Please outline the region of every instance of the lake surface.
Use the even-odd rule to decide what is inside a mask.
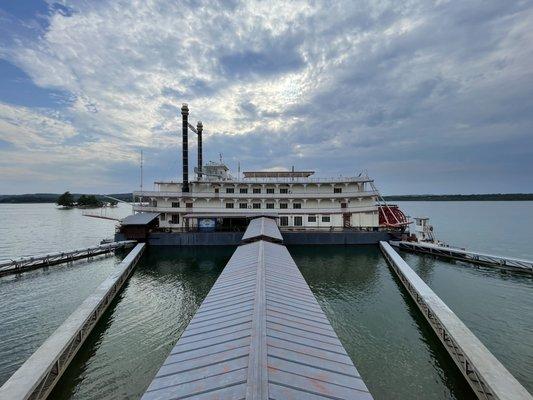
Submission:
[[[417,309],[386,264],[377,247],[298,247],[289,249],[340,338],[376,399],[470,399],[472,393]],[[136,399],[142,394],[230,257],[234,248],[151,248],[143,257],[123,290],[103,317],[53,393],[53,399]],[[530,392],[533,392],[533,295],[533,279],[410,254],[402,254],[408,262]],[[0,384],[4,382],[89,293],[110,273],[122,257],[118,255],[98,259],[92,262],[82,261],[70,266],[58,266],[0,279]],[[527,227],[533,222],[533,202],[403,202],[399,205],[411,215],[430,216],[438,238],[465,247],[518,257],[533,258]],[[51,204],[0,205],[0,259],[18,256],[93,245],[114,233],[114,221],[83,217],[81,210],[58,210]],[[105,211],[121,217],[130,213],[131,207],[122,205],[116,209]]]

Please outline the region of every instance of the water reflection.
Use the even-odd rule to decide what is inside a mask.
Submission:
[[[53,399],[100,399],[139,398],[181,334],[234,251],[232,248],[171,248],[160,247],[149,249],[144,255],[124,289],[102,318],[81,351],[76,357],[52,394]]]
[[[434,334],[418,311],[414,303],[385,263],[377,247],[347,247],[340,246],[327,248],[291,247],[290,251],[301,271],[330,320],[341,341],[376,399],[473,399],[473,394]]]

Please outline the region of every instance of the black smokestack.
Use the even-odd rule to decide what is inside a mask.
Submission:
[[[188,117],[189,111],[188,106],[185,102],[181,107],[182,121],[182,155],[183,173],[183,177],[182,192],[189,192],[188,167]]]
[[[203,164],[202,153],[202,135],[203,125],[201,121],[198,121],[197,126],[198,147],[198,175],[199,179],[202,175],[202,168]]]

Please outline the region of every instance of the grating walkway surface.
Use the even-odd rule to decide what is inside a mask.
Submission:
[[[285,246],[260,240],[238,248],[150,385],[142,399],[146,400],[181,399],[185,398],[208,399],[373,399]]]

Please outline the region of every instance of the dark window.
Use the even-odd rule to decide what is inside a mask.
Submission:
[[[160,221],[165,221],[165,214],[163,213],[161,214],[160,215]]]
[[[174,208],[178,208],[180,207],[180,203],[178,202],[172,202],[171,207]]]
[[[226,193],[234,193],[234,188],[226,188]]]
[[[267,188],[266,191],[267,194],[273,194],[275,193],[275,189],[273,188]]]
[[[178,224],[179,222],[179,214],[173,214],[171,215],[171,219],[170,223],[174,224]]]
[[[219,188],[215,188],[215,193],[219,193]]]
[[[301,203],[293,203],[293,208],[296,209],[301,209]]]
[[[322,216],[322,222],[330,222],[330,216]]]
[[[261,207],[261,203],[254,203],[252,204],[253,208],[254,209],[260,209]]]
[[[153,207],[157,207],[157,200],[152,200],[151,202],[151,206]]]
[[[342,204],[341,202],[341,208],[347,208],[347,203],[343,202]]]
[[[256,194],[260,194],[261,192],[261,188],[253,188],[253,193]]]
[[[240,188],[239,192],[242,194],[244,194],[248,193],[248,189],[246,188]]]
[[[334,188],[334,193],[342,193],[342,188]]]
[[[317,221],[316,216],[312,215],[309,215],[308,218],[308,222],[315,222]]]
[[[294,219],[294,226],[302,226],[302,217],[300,216],[295,216]]]
[[[280,209],[286,209],[288,208],[288,204],[286,203],[280,203]]]
[[[242,209],[246,209],[247,207],[247,203],[239,203],[239,208]]]
[[[227,203],[225,204],[226,208],[230,209],[234,208],[234,203]]]
[[[193,203],[186,203],[186,208],[192,208],[193,207]]]
[[[275,207],[274,208],[274,203],[266,203],[266,208],[269,209],[274,209]]]
[[[280,217],[280,226],[288,226],[288,218],[287,216],[284,216]]]
[[[288,188],[280,188],[280,194],[288,194]]]

